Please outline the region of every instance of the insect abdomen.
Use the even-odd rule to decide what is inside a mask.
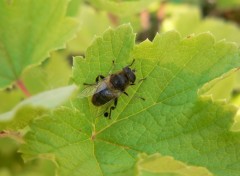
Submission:
[[[96,106],[100,106],[105,104],[114,98],[115,98],[108,89],[105,89],[97,93],[95,93],[92,97],[92,103]]]

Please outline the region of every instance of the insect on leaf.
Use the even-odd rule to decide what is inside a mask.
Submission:
[[[111,120],[101,117],[94,117],[95,108],[92,104],[90,98],[77,99],[71,104],[75,107],[62,107],[31,124],[31,130],[26,136],[26,143],[21,149],[26,159],[30,157],[49,155],[54,155],[58,166],[58,175],[119,176],[132,176],[137,174],[135,168],[139,153],[145,153],[149,155],[156,153],[173,157],[174,159],[192,166],[203,167],[215,175],[222,176],[240,176],[240,169],[239,165],[240,159],[240,134],[229,130],[233,122],[233,118],[236,112],[236,108],[223,102],[215,101],[208,97],[199,97],[197,92],[203,85],[240,65],[237,44],[221,41],[216,41],[211,34],[205,33],[187,38],[182,38],[177,32],[173,31],[161,34],[157,34],[153,42],[147,41],[134,46],[135,36],[130,25],[123,25],[114,30],[109,28],[101,37],[96,38],[87,51],[85,59],[74,59],[73,79],[82,90],[84,82],[94,82],[96,76],[100,74],[107,76],[110,70],[114,73],[130,63],[134,57],[135,62],[132,68],[136,70],[137,81],[145,77],[146,79],[126,90],[129,96],[121,95],[117,107],[113,112]],[[144,97],[146,101],[139,100],[138,96]],[[112,67],[112,60],[116,61]]]

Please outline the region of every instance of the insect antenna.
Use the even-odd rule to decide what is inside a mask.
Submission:
[[[88,86],[93,86],[98,84],[95,83],[83,83],[83,85]]]

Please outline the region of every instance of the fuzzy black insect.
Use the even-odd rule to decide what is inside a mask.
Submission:
[[[118,102],[118,98],[122,93],[128,96],[127,92],[125,91],[127,87],[134,84],[136,80],[135,70],[130,68],[136,60],[133,60],[132,63],[123,68],[121,71],[111,74],[106,77],[102,75],[98,75],[96,78],[96,83],[94,84],[90,84],[84,83],[84,85],[92,86],[96,87],[93,93],[92,97],[92,101],[93,105],[98,106],[102,106],[112,101],[114,101],[113,105],[109,108],[109,112],[106,111],[104,114],[105,117],[107,117],[111,118],[111,113],[116,107]],[[91,92],[89,91],[85,91],[82,93],[87,92]],[[140,98],[144,100],[145,99],[140,97]]]

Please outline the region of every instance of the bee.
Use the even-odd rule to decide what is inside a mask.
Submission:
[[[122,70],[115,73],[111,74],[106,77],[102,75],[98,75],[96,78],[96,83],[92,84],[84,83],[84,85],[89,86],[81,92],[80,97],[84,97],[92,95],[92,97],[91,101],[93,105],[98,107],[111,103],[113,100],[113,105],[109,108],[109,112],[108,113],[105,109],[104,116],[109,118],[110,120],[112,111],[116,108],[118,101],[118,99],[121,94],[126,94],[124,95],[128,96],[128,93],[126,91],[127,88],[132,85],[135,85],[136,78],[135,71],[137,70],[129,68],[134,64],[135,60],[136,59],[134,59],[131,64],[128,65],[122,69]],[[142,100],[146,100],[144,98],[140,97]],[[94,86],[94,89],[90,88]]]

